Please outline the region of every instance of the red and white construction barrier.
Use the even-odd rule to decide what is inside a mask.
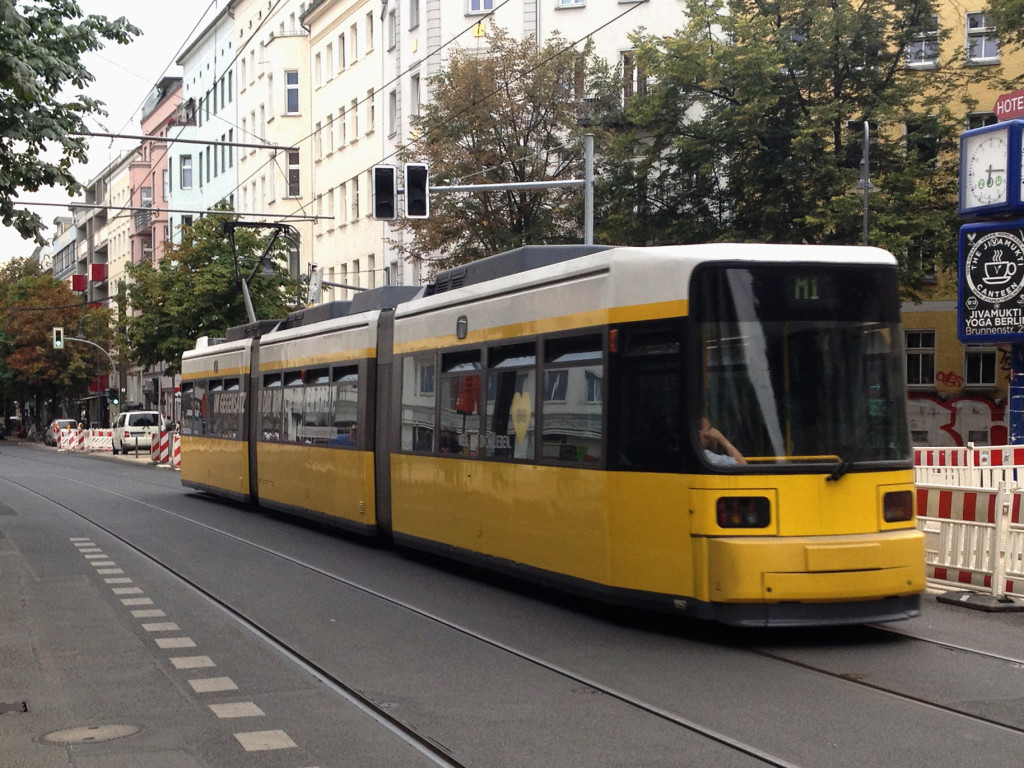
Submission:
[[[929,581],[988,592],[994,597],[1001,598],[1008,594],[1024,594],[1024,526],[1021,519],[1022,491],[1008,489],[1005,483],[1000,483],[996,488],[932,486],[919,486],[917,490],[918,526],[926,535],[926,577]]]
[[[168,464],[170,457],[170,432],[163,430],[158,434],[153,435],[151,449],[151,458],[154,463],[163,464]]]
[[[176,431],[172,436],[171,461],[171,467],[176,470],[181,470],[181,446],[180,435]]]

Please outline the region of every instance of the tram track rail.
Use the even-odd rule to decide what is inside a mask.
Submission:
[[[76,483],[145,507],[245,545],[391,605],[508,654],[617,701],[773,768],[802,768],[797,764],[633,695],[576,672],[436,614],[271,548],[165,508],[88,483],[72,480]],[[175,568],[136,545],[110,528],[62,502],[21,483],[3,480],[41,498],[101,531],[177,580],[294,663],[443,768],[465,768],[465,766],[428,736],[413,729],[389,712],[387,708],[366,697],[243,612],[238,610]]]
[[[627,692],[476,631],[471,628],[288,554],[167,508],[89,483],[71,480],[94,491],[111,495],[222,536],[374,598],[501,651],[587,688],[601,693],[635,709],[749,757],[764,765],[797,768],[795,763]],[[179,571],[102,524],[62,502],[21,483],[5,480],[63,509],[102,531],[180,581],[338,694],[424,753],[437,765],[457,767],[463,765],[433,740],[408,726],[382,706],[367,698],[309,658],[298,652],[283,639],[260,625],[259,621],[237,610]],[[787,657],[783,653],[739,643],[734,640],[722,642],[735,650],[749,653],[901,701],[1017,735],[1024,735],[1024,728],[954,706],[934,701],[847,673],[834,671],[813,663]],[[929,638],[886,626],[870,626],[863,630],[928,644],[1010,665],[1016,668],[1024,667],[1024,660]]]

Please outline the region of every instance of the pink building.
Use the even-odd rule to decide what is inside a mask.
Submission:
[[[164,244],[169,238],[167,206],[168,202],[168,146],[166,142],[143,140],[138,157],[131,165],[131,206],[149,210],[134,210],[131,232],[132,262],[136,264],[146,259],[156,265],[162,254]],[[157,84],[144,104],[141,125],[144,136],[165,137],[182,99],[182,79],[178,77],[165,77]]]

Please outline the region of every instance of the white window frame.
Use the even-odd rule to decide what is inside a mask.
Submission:
[[[968,62],[975,64],[994,64],[999,62],[999,41],[996,27],[988,18],[985,12],[967,12],[965,19],[966,41],[966,53]],[[979,42],[983,55],[974,55],[975,47],[972,43]],[[990,46],[994,47],[993,55],[984,55],[984,50]],[[972,26],[973,22],[977,26]]]
[[[290,115],[296,115],[301,114],[301,106],[299,84],[299,70],[285,70],[285,114]],[[294,94],[295,109],[293,111],[291,103]],[[294,83],[292,81],[294,75]]]
[[[494,10],[494,0],[467,0],[467,8],[466,15],[489,13]]]
[[[939,24],[938,15],[930,16],[931,22],[928,28],[915,34],[912,41],[908,46],[907,53],[907,68],[931,68],[937,65],[940,53]]]
[[[936,331],[932,329],[908,329],[904,329],[907,364],[907,387],[915,389],[925,388],[930,389],[935,388],[936,338]],[[930,356],[930,374],[923,376],[919,374],[926,374],[924,362]],[[910,344],[914,336],[919,337],[920,343]],[[911,381],[912,375],[917,372],[919,381]],[[925,343],[930,341],[930,347]],[[923,378],[928,378],[928,380],[919,380]],[[914,359],[914,365],[910,364]]]

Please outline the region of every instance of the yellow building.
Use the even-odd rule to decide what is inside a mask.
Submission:
[[[1006,444],[1009,424],[1007,404],[1010,361],[1008,345],[962,345],[958,339],[957,274],[941,272],[925,292],[925,302],[904,304],[902,314],[907,352],[909,416],[914,444],[935,446],[984,445]],[[911,48],[909,66],[923,71],[935,66],[937,58],[963,57],[964,67],[984,67],[1012,82],[1024,84],[1024,51],[1000,48],[997,31],[986,15],[984,5],[961,5],[946,1],[940,4],[941,23],[953,32],[939,49],[937,33],[933,41],[924,35],[919,46]],[[997,122],[993,107],[1003,88],[988,84],[975,84],[968,87],[967,96],[976,102],[976,107],[963,106],[965,130]]]

